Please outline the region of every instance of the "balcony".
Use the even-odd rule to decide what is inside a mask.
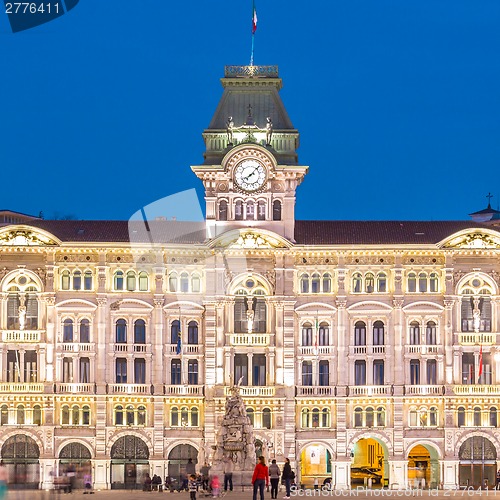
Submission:
[[[409,354],[423,354],[421,355],[430,354],[438,354],[439,350],[439,346],[437,345],[407,345],[406,348],[406,352]]]
[[[204,396],[203,385],[164,385],[164,391],[165,395],[174,396]]]
[[[0,383],[0,392],[4,393],[4,392],[13,394],[18,393],[39,393],[44,392],[44,383],[20,383],[8,382],[6,383]]]
[[[56,393],[64,393],[85,394],[95,394],[95,385],[92,383],[57,383],[56,386]]]
[[[148,352],[148,348],[147,344],[133,344],[119,343],[115,343],[117,344],[113,344],[113,351],[119,353],[144,353]]]
[[[472,333],[459,333],[459,345],[470,345],[472,346],[477,345],[491,345],[496,344],[496,333],[483,332],[479,333]]]
[[[151,385],[147,384],[108,384],[107,392],[110,394],[151,394]]]
[[[244,397],[246,396],[249,397],[259,396],[262,397],[271,397],[275,395],[275,387],[263,386],[240,386],[240,395]],[[229,387],[224,387],[224,395],[227,396],[231,395]]]
[[[405,395],[417,395],[421,396],[436,395],[440,395],[438,396],[444,395],[445,390],[444,386],[440,385],[405,385]]]
[[[457,395],[500,395],[500,385],[474,385],[457,385],[453,386],[453,392]]]
[[[43,330],[2,330],[2,341],[5,343],[39,343],[41,339],[41,335],[46,331]]]
[[[335,387],[327,386],[297,386],[297,396],[335,396]]]
[[[385,354],[386,349],[386,345],[368,345],[370,346],[363,345],[358,346],[350,346],[350,354],[353,355],[359,355],[359,354],[363,355],[370,354],[368,355],[379,354]]]
[[[336,349],[332,346],[299,346],[299,355],[310,355],[314,356],[329,355],[333,354]]]
[[[169,353],[173,355],[188,354],[198,354],[202,351],[200,351],[200,346],[197,344],[186,344],[182,345],[181,352],[182,353],[177,354],[177,346],[176,344],[167,345],[166,351]]]
[[[229,345],[234,346],[255,346],[266,347],[270,345],[271,338],[271,334],[261,333],[241,333],[237,334],[229,334]]]
[[[77,343],[68,342],[60,344],[61,350],[64,352],[93,352],[94,350],[94,344],[90,343]]]
[[[391,386],[387,385],[380,386],[376,386],[372,385],[373,386],[349,386],[349,396],[370,396],[387,395],[391,395]]]

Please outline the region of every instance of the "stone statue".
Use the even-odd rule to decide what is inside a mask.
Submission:
[[[267,145],[271,145],[271,141],[273,132],[273,124],[271,118],[272,117],[267,117],[266,130],[266,143]]]
[[[229,116],[226,123],[226,129],[227,135],[228,145],[233,145],[233,136],[234,124],[233,117]]]
[[[481,319],[481,313],[479,307],[479,303],[480,299],[478,298],[474,298],[473,301],[474,305],[473,312],[473,319],[474,333],[478,333],[480,329]]]
[[[27,311],[26,310],[26,306],[22,305],[18,307],[19,319],[19,328],[20,330],[24,330],[25,329],[26,321],[26,315]]]

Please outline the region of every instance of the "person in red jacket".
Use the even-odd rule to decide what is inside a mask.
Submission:
[[[260,500],[264,500],[264,486],[269,487],[269,477],[268,468],[265,463],[265,459],[263,456],[259,456],[259,461],[255,467],[252,479],[253,489],[253,500],[257,500],[257,491],[260,490]]]

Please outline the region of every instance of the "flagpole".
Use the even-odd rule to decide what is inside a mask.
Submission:
[[[253,66],[254,56],[254,33],[252,33],[251,53],[250,62],[250,66]]]
[[[257,28],[257,17],[255,5],[255,0],[252,0],[252,40],[251,49],[250,66],[254,66],[254,44],[255,32]]]

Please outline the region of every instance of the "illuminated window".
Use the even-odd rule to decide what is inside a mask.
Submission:
[[[148,274],[144,271],[143,271],[139,273],[139,291],[148,291]]]
[[[415,273],[412,272],[408,274],[407,283],[408,292],[411,293],[417,292],[416,291],[417,279]]]
[[[127,287],[127,291],[135,291],[136,287],[136,276],[135,272],[131,271],[130,270],[127,274],[127,278],[126,283]]]
[[[69,270],[64,270],[61,275],[61,286],[62,290],[69,290],[70,288],[70,274]]]
[[[301,293],[309,293],[309,275],[307,274],[302,274],[300,278],[300,289]]]
[[[387,291],[387,275],[382,272],[377,274],[377,292],[382,293],[386,293]]]
[[[82,286],[82,275],[81,271],[77,270],[73,272],[73,290],[81,290]]]
[[[124,286],[124,275],[123,271],[119,270],[115,272],[114,277],[114,290],[119,291],[123,290]]]
[[[322,278],[323,286],[322,292],[325,293],[330,293],[332,290],[332,278],[331,274],[327,273],[325,273]]]
[[[189,291],[189,276],[187,272],[183,272],[180,276],[180,291],[183,293],[188,293]]]
[[[201,290],[201,280],[199,275],[197,274],[193,274],[191,280],[192,292],[195,293],[199,293]]]
[[[93,289],[93,278],[92,271],[88,270],[84,272],[84,290],[88,291]]]
[[[353,293],[361,293],[362,291],[362,275],[359,273],[355,273],[352,278],[352,289]]]

